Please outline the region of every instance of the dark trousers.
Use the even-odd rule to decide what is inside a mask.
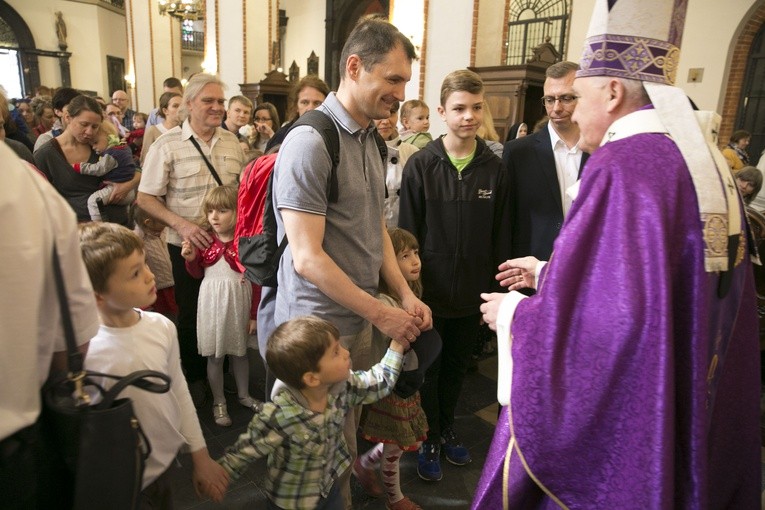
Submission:
[[[453,318],[434,317],[434,326],[440,335],[443,343],[441,353],[426,372],[423,385],[420,389],[421,404],[427,418],[429,428],[428,441],[440,441],[442,429],[453,427],[455,408],[460,395],[464,378],[470,365],[472,354],[478,337],[480,314],[476,314],[465,317]]]
[[[175,294],[178,311],[178,320],[177,325],[181,362],[188,383],[206,379],[206,359],[198,354],[197,337],[197,310],[199,291],[202,280],[194,278],[188,273],[185,267],[185,261],[181,255],[181,248],[168,243],[168,249],[172,265],[173,276],[175,281]]]
[[[37,422],[0,441],[0,510],[60,510],[71,509],[74,481],[64,464],[49,436],[45,434],[45,428],[39,417]]]
[[[144,489],[141,492],[139,498],[139,510],[172,510],[175,508],[173,497],[172,483],[173,473],[179,470],[174,459],[170,466],[156,479]]]

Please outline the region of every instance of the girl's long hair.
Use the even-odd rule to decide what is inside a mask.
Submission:
[[[207,218],[208,213],[214,209],[232,209],[235,215],[237,212],[237,205],[238,189],[233,186],[227,185],[225,186],[218,186],[210,190],[206,195],[202,203],[201,211],[201,215],[198,221],[199,226],[208,231],[212,229]]]
[[[415,236],[405,229],[397,228],[391,228],[387,230],[391,239],[394,251],[396,255],[408,249],[419,250],[419,244]],[[391,290],[381,275],[379,279],[378,292],[391,296],[400,302],[402,298]],[[420,277],[416,281],[408,282],[410,288],[417,297],[421,299],[423,289]]]

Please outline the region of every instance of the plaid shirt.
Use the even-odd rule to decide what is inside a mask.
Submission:
[[[350,467],[351,457],[342,432],[347,412],[354,406],[378,401],[389,394],[398,377],[402,362],[402,354],[388,350],[383,360],[368,371],[351,372],[347,381],[333,387],[328,396],[327,407],[323,413],[313,412],[305,406],[305,401],[298,391],[287,387],[273,397],[273,402],[265,404],[262,412],[253,417],[247,430],[218,462],[236,479],[258,458],[268,456],[268,477],[265,483],[265,488],[272,502],[285,510],[314,510],[322,497],[328,497],[336,478]]]

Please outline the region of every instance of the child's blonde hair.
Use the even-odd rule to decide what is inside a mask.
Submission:
[[[119,137],[119,133],[116,127],[110,120],[104,120],[99,126],[99,131],[109,136],[110,135]]]
[[[117,262],[130,256],[136,251],[143,253],[144,247],[142,240],[133,232],[127,228],[118,224],[101,222],[92,222],[79,225],[79,239],[82,256],[95,292],[102,293],[107,291],[107,281],[112,274]]]
[[[483,93],[484,89],[484,85],[480,76],[476,73],[467,69],[462,69],[450,73],[445,77],[441,87],[440,100],[441,107],[446,107],[446,102],[448,98],[452,93],[462,91],[477,95]]]
[[[228,209],[233,211],[236,216],[237,208],[238,189],[233,186],[227,185],[225,186],[218,186],[210,190],[203,199],[201,210],[202,214],[198,222],[201,227],[206,230],[210,230],[211,226],[207,218],[208,213],[214,209]]]
[[[266,354],[266,362],[269,368],[278,378],[293,388],[300,389],[305,386],[303,376],[308,372],[317,372],[319,368],[319,362],[331,344],[333,339],[339,339],[339,331],[334,325],[327,321],[313,316],[305,316],[286,321],[276,328],[267,341]]]
[[[402,252],[408,249],[419,250],[419,244],[415,236],[405,229],[399,228],[390,228],[388,231],[396,257]],[[389,287],[381,275],[379,279],[378,292],[391,296],[400,301],[401,297],[396,295]],[[420,277],[416,281],[408,282],[410,288],[419,299],[422,295],[423,289]]]
[[[412,99],[404,102],[401,107],[400,113],[400,117],[401,121],[408,120],[412,112],[416,108],[423,108],[429,111],[429,107],[424,101],[416,99]]]
[[[483,110],[483,121],[477,132],[478,136],[485,140],[499,142],[499,136],[495,128],[492,114],[488,104],[484,101]]]

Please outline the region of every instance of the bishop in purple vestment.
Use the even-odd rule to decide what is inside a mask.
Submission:
[[[496,327],[508,368],[498,390],[505,402],[473,504],[475,510],[567,508],[574,509],[756,509],[760,502],[759,381],[758,327],[751,261],[752,249],[742,206],[728,173],[719,170],[715,145],[706,142],[683,94],[664,83],[628,74],[633,69],[596,71],[598,53],[584,59],[574,87],[579,98],[574,117],[582,132],[581,147],[592,154],[583,171],[575,199],[546,266],[523,258],[503,264],[500,276],[512,290],[534,281],[539,291],[529,299],[518,293],[484,295],[483,318]],[[631,0],[597,0],[608,11]],[[666,6],[671,0],[639,0]],[[623,34],[615,42],[625,45]]]

